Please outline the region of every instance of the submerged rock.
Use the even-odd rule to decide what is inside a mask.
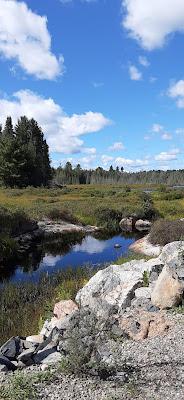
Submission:
[[[135,227],[136,219],[133,217],[129,217],[127,218],[123,218],[120,222],[119,224],[122,231],[125,232],[131,232],[133,231]]]
[[[138,219],[140,220],[137,220],[135,224],[135,228],[140,231],[146,231],[150,229],[152,224],[150,221],[146,220]]]

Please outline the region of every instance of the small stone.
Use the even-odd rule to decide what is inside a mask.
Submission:
[[[64,300],[55,304],[54,309],[54,316],[55,316],[59,319],[60,319],[64,318],[72,313],[77,310],[78,310],[78,306],[71,300]]]
[[[44,342],[44,336],[40,334],[39,335],[35,335],[26,337],[26,341],[29,342],[36,344],[40,344]]]
[[[6,365],[0,364],[0,373],[3,372],[8,372],[8,369]]]
[[[27,364],[28,362],[29,364],[32,360],[32,357],[35,352],[35,348],[33,347],[24,351],[19,355],[17,359],[19,359],[17,360]]]
[[[149,287],[142,287],[135,290],[135,297],[138,298],[142,298],[151,299],[151,291]]]
[[[58,363],[62,360],[62,356],[59,352],[55,351],[54,353],[50,354],[45,358],[43,359],[44,360],[40,362],[42,362],[45,369],[46,369],[47,366],[50,365]]]

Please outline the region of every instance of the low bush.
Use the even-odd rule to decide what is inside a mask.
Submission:
[[[161,194],[163,195],[160,197],[164,200],[172,201],[175,200],[183,199],[184,197],[184,193],[183,191],[179,191],[171,190],[169,191]]]
[[[119,223],[122,218],[122,213],[121,211],[110,208],[99,208],[95,210],[95,215],[97,219],[97,223],[102,227],[110,231],[116,231],[120,229],[119,227]]]
[[[153,220],[158,217],[158,213],[155,209],[152,198],[151,198],[150,194],[143,192],[139,194],[140,202],[140,206],[137,212],[136,213],[138,218],[148,219],[149,220]]]
[[[57,220],[61,220],[66,222],[73,223],[73,224],[77,223],[77,219],[68,211],[70,210],[57,208],[53,208],[49,210],[48,211],[46,216],[52,220],[57,221]]]
[[[184,221],[178,220],[172,221],[162,220],[160,219],[153,224],[150,231],[149,238],[150,242],[155,245],[158,244],[163,246],[171,242],[176,241],[183,240],[184,236]]]

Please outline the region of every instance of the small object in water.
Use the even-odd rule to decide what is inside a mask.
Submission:
[[[122,247],[120,244],[115,244],[114,247],[116,249],[118,249]]]

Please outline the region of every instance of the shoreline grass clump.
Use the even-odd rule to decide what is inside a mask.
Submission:
[[[0,316],[0,344],[4,343],[9,338],[12,336],[27,336],[38,332],[40,325],[40,321],[44,321],[47,317],[51,315],[55,302],[62,300],[72,299],[74,300],[77,293],[88,281],[96,271],[94,268],[86,266],[77,268],[76,269],[68,268],[59,272],[49,276],[45,274],[41,276],[38,282],[26,282],[18,284],[11,283],[6,283],[1,287],[0,296],[0,307],[1,311]]]

